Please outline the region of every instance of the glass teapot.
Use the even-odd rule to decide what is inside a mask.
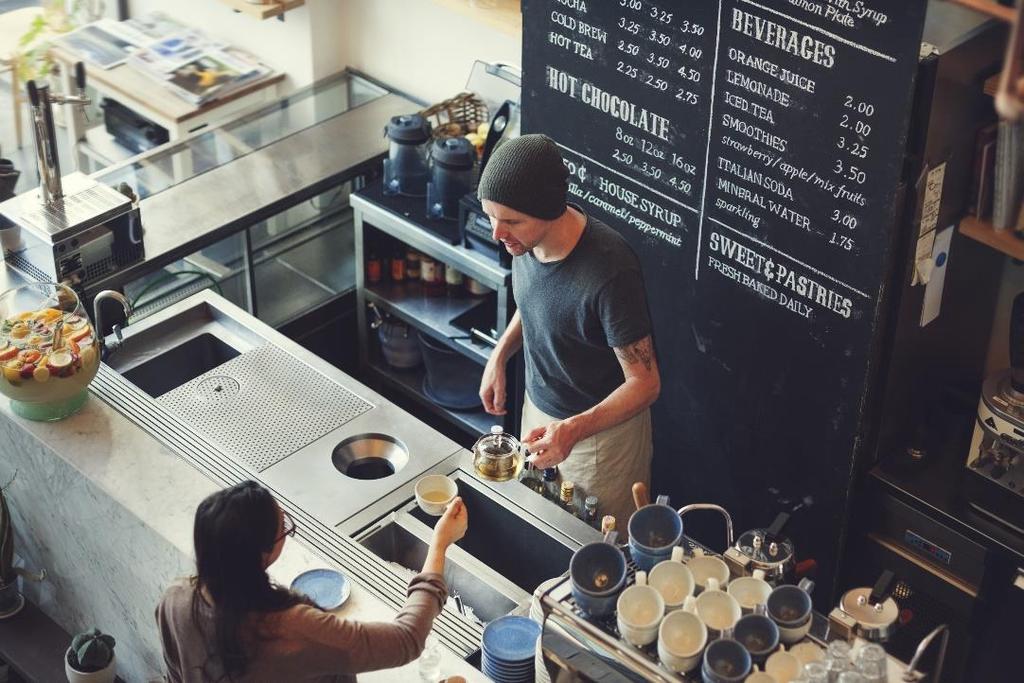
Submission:
[[[523,444],[517,438],[504,432],[503,428],[497,424],[490,428],[490,433],[481,436],[473,446],[473,463],[476,473],[481,477],[491,481],[502,482],[518,478],[524,462]]]

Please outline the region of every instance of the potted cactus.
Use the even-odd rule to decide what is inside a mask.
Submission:
[[[13,566],[14,554],[14,536],[10,513],[4,493],[5,489],[14,481],[14,477],[0,489],[0,619],[8,618],[19,612],[24,605],[24,599],[19,590],[17,580],[19,576],[34,581],[41,581],[45,576],[45,570],[36,574],[29,572],[22,568]]]
[[[115,640],[111,635],[104,634],[97,629],[76,635],[67,651],[65,668],[69,683],[113,683],[116,672],[116,659],[114,654]]]

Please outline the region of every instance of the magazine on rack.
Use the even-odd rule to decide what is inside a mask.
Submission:
[[[81,27],[60,37],[55,41],[58,45],[79,55],[92,65],[107,69],[124,63],[130,54],[149,41],[146,37],[124,29],[119,22],[108,20],[101,20]]]
[[[175,69],[169,75],[168,84],[172,91],[176,94],[196,104],[201,104],[217,97],[222,97],[255,79],[269,73],[269,69],[255,61],[252,57],[236,48],[229,48],[217,50],[209,50]]]

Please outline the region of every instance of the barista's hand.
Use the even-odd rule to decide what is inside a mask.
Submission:
[[[507,412],[505,406],[506,398],[506,379],[504,363],[495,358],[496,354],[492,354],[485,367],[482,377],[479,393],[482,403],[486,412],[493,415],[503,415]]]
[[[455,497],[447,507],[444,513],[436,525],[433,533],[432,544],[442,550],[461,539],[466,532],[468,525],[468,514],[461,497]]]
[[[573,423],[567,420],[556,420],[544,426],[535,428],[526,434],[522,440],[529,450],[531,454],[528,459],[534,466],[541,469],[553,467],[566,460],[579,439],[579,434]]]

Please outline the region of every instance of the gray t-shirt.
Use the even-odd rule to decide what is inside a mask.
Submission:
[[[541,263],[530,252],[512,260],[512,278],[514,297],[522,320],[526,366],[526,391],[535,405],[543,412],[560,419],[585,411],[601,401],[624,381],[624,375],[612,348],[632,344],[652,333],[642,276],[637,257],[622,237],[606,224],[588,216],[581,239],[567,257],[557,262]]]

